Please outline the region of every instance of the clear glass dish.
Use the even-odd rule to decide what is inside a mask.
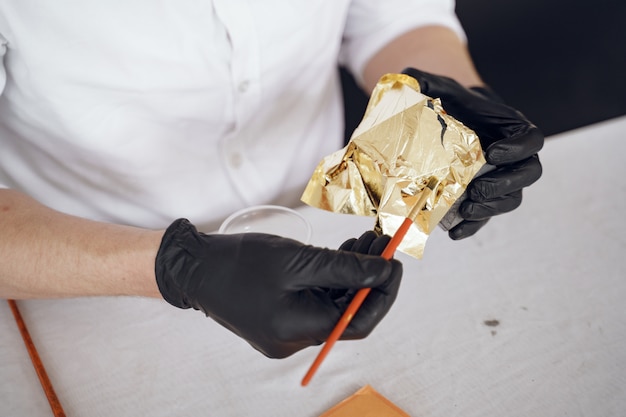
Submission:
[[[224,220],[219,229],[219,233],[225,234],[246,233],[267,233],[289,238],[305,243],[309,243],[312,233],[312,228],[309,222],[300,214],[296,211],[287,207],[272,205],[259,205],[242,209],[232,214]]]

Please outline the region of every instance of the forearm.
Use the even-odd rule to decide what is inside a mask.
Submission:
[[[43,298],[106,295],[116,295],[159,296],[154,276],[154,261],[163,232],[96,222],[63,214],[46,207],[17,191],[0,189],[0,298]]]
[[[439,26],[428,26],[411,31],[395,39],[373,56],[366,66],[364,72],[365,90],[371,92],[380,77],[386,73],[398,73],[409,66],[428,72],[453,78],[464,86],[484,85],[474,66],[466,46],[452,30]]]

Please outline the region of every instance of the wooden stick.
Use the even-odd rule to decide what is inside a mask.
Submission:
[[[358,291],[331,333],[301,382],[302,387],[308,385],[313,376],[335,343],[341,336],[364,301],[372,288],[363,288]],[[386,259],[390,260],[409,229],[413,221],[425,205],[428,197],[437,185],[437,179],[431,178],[426,186],[423,190],[419,199],[385,248],[381,256]]]
[[[8,303],[11,309],[20,332],[29,354],[33,365],[38,376],[39,380],[48,400],[50,406],[55,417],[64,417],[66,416],[59,400],[48,377],[47,373],[34,344],[31,338],[28,330],[15,301],[16,300],[7,300]]]

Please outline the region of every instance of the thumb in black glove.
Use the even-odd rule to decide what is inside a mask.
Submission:
[[[540,178],[542,170],[537,153],[543,146],[544,137],[540,130],[518,111],[507,105],[489,89],[484,87],[465,88],[453,79],[424,72],[409,67],[402,72],[413,77],[419,82],[422,93],[434,98],[440,98],[446,112],[476,132],[480,140],[487,162],[497,168],[474,179],[469,185],[467,191],[468,199],[462,202],[458,211],[465,220],[449,231],[449,236],[454,239],[459,239],[473,235],[493,216],[513,210],[521,204],[523,188],[529,186]]]
[[[252,233],[225,235],[199,233],[186,219],[178,219],[165,231],[155,262],[156,278],[161,294],[170,304],[182,308],[193,308],[201,311],[241,337],[266,356],[280,358],[288,356],[306,347],[322,343],[328,336],[350,301],[332,294],[330,290],[341,291],[371,287],[372,291],[344,334],[343,339],[363,338],[368,335],[388,311],[396,298],[402,273],[402,266],[397,260],[387,261],[381,257],[342,250],[332,250],[305,245],[297,241],[272,235]]]

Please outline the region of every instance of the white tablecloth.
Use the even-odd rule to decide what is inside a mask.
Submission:
[[[135,298],[103,298],[27,301],[19,304],[58,395],[68,416],[317,416],[367,383],[414,417],[489,416],[626,416],[626,167],[626,121],[624,117],[549,138],[540,155],[545,170],[541,180],[525,192],[521,208],[494,219],[473,238],[454,242],[441,230],[431,235],[422,261],[398,255],[406,267],[400,294],[391,312],[367,340],[337,343],[309,386],[304,389],[298,384],[319,349],[313,347],[284,360],[268,360],[235,336],[198,312],[178,310],[159,300]],[[50,416],[50,411],[6,302],[0,303],[0,416]],[[314,224],[313,244],[333,247],[372,226],[372,219],[333,214],[306,207],[300,211]]]

